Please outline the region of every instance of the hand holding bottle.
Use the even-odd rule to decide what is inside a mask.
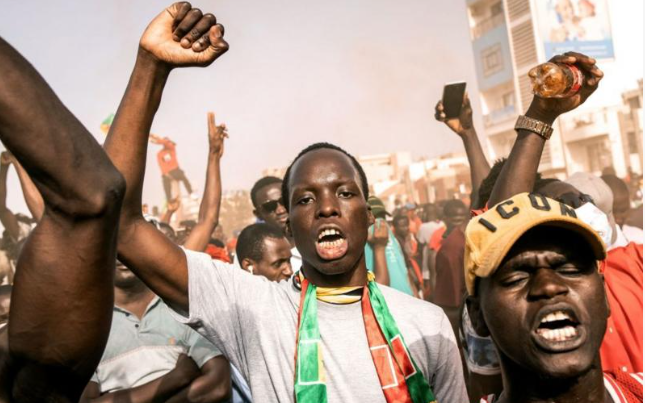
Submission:
[[[555,56],[548,62],[553,65],[541,65],[531,71],[530,76],[534,81],[534,88],[540,95],[536,94],[525,116],[535,118],[550,125],[560,115],[579,107],[596,90],[603,75],[602,71],[596,66],[596,60],[582,54],[573,52],[568,52],[563,55]],[[542,81],[538,82],[538,75]],[[546,73],[543,77],[542,73]]]

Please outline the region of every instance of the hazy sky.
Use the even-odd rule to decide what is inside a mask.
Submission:
[[[224,189],[248,189],[260,176],[263,168],[286,166],[299,150],[312,143],[323,140],[339,144],[356,155],[410,150],[417,156],[433,156],[460,149],[460,141],[433,119],[434,104],[440,97],[444,82],[465,79],[474,87],[474,71],[464,1],[431,1],[409,0],[404,3],[384,0],[308,1],[237,0],[233,1],[193,1],[193,5],[214,13],[225,27],[230,50],[209,68],[177,70],[171,74],[152,132],[173,138],[178,144],[178,160],[198,189],[202,190],[206,158],[206,111],[214,110],[218,119],[228,125],[230,134],[223,163]],[[99,122],[116,109],[125,88],[135,58],[139,37],[150,20],[170,3],[166,1],[66,1],[7,2],[0,17],[0,34],[32,62],[68,107],[102,143]],[[150,146],[144,199],[155,204],[163,198],[159,171],[154,158],[157,147]],[[10,205],[21,204],[19,192],[11,192]]]
[[[152,132],[171,137],[178,143],[179,161],[197,189],[202,190],[206,158],[206,111],[214,110],[219,121],[227,123],[230,134],[222,167],[224,189],[249,189],[264,168],[285,166],[304,147],[316,141],[331,141],[358,155],[411,150],[415,156],[434,156],[453,151],[462,151],[461,142],[433,118],[433,110],[446,81],[466,80],[473,95],[476,91],[474,67],[464,0],[408,0],[400,3],[391,0],[313,1],[257,0],[203,1],[192,4],[214,13],[225,27],[230,50],[209,68],[176,70],[171,75]],[[0,34],[32,62],[68,107],[102,143],[103,137],[98,125],[110,113],[115,111],[125,88],[135,58],[139,37],[150,20],[171,2],[163,1],[40,0],[6,2],[0,15]],[[634,71],[642,72],[642,0],[610,0],[616,7],[612,16],[617,56],[635,52]],[[159,205],[163,197],[160,175],[155,159],[156,146],[150,145],[144,201]],[[12,174],[9,206],[24,211],[21,193]],[[478,98],[472,96],[477,127],[481,130]],[[635,25],[619,24],[639,9]]]

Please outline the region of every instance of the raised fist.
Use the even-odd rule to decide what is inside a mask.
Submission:
[[[206,67],[229,49],[228,43],[223,39],[224,27],[217,23],[216,17],[210,13],[202,14],[201,10],[194,8],[187,2],[177,2],[164,10],[148,25],[140,40],[140,49],[148,53],[156,59],[170,67],[182,67],[193,66]]]

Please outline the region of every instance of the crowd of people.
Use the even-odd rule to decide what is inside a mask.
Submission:
[[[576,95],[560,99],[536,97],[516,125],[517,139],[508,157],[490,165],[479,142],[466,96],[459,117],[447,119],[440,101],[434,117],[462,139],[471,169],[472,194],[469,200],[446,200],[431,204],[404,203],[393,211],[372,194],[363,167],[350,153],[331,143],[315,143],[293,158],[283,178],[262,177],[249,190],[256,222],[242,229],[232,244],[216,238],[222,194],[220,165],[228,132],[209,112],[206,179],[197,220],[178,231],[169,224],[179,206],[171,182],[181,182],[192,195],[192,187],[178,163],[173,141],[149,134],[165,85],[175,68],[208,66],[229,49],[217,17],[179,1],[161,12],[144,31],[130,81],[101,147],[25,59],[0,38],[0,139],[7,149],[0,160],[0,220],[4,228],[0,266],[0,402],[411,402],[642,402],[643,258],[642,207],[634,208],[628,186],[610,171],[601,177],[581,172],[563,180],[538,175],[539,160],[556,119],[587,101],[604,77],[593,58],[572,52],[554,57],[553,62],[576,65],[586,78]],[[166,211],[150,213],[141,204],[148,143],[163,146],[158,155],[167,201]],[[8,167],[15,168],[31,217],[13,213],[6,204]]]

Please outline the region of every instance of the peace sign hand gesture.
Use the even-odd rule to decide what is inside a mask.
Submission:
[[[208,118],[207,116],[208,125],[209,147],[211,152],[215,154],[221,158],[224,152],[224,139],[229,137],[227,131],[226,124],[216,125],[215,120],[215,116],[213,112],[208,112]]]

